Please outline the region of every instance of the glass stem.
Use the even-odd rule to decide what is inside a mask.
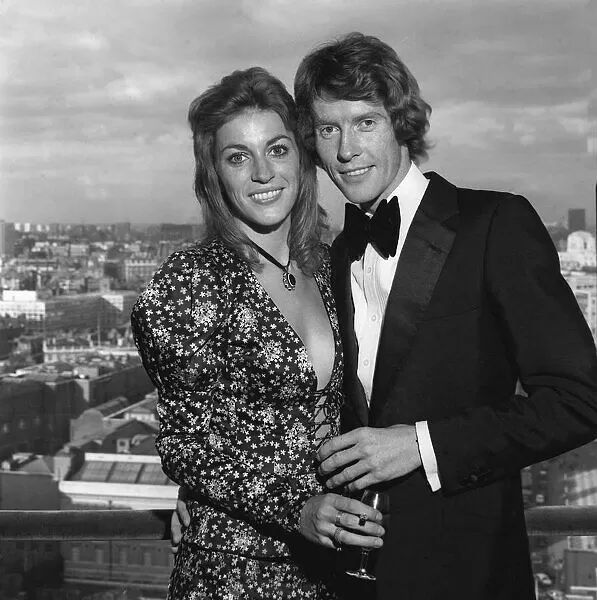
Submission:
[[[359,571],[362,572],[366,572],[367,570],[367,565],[369,553],[369,550],[362,549],[361,552]]]

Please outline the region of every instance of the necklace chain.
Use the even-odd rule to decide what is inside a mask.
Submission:
[[[296,278],[289,270],[291,260],[290,255],[286,266],[281,263],[265,250],[253,241],[251,243],[258,253],[275,266],[282,270],[282,281],[285,288],[289,291],[293,291],[296,286]]]

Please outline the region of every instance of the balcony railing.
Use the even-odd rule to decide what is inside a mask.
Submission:
[[[83,510],[43,511],[17,511],[0,511],[0,540],[168,540],[170,536],[170,518],[173,511],[167,510]],[[525,514],[529,535],[597,536],[597,506],[547,506],[528,509]]]

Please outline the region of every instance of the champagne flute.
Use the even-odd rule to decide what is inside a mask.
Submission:
[[[360,500],[362,503],[372,507],[381,512],[384,517],[385,522],[389,509],[389,497],[387,493],[371,489],[364,491]],[[347,570],[346,574],[362,579],[371,580],[376,580],[375,576],[367,571],[368,558],[371,550],[370,548],[361,548],[360,564],[357,570]]]

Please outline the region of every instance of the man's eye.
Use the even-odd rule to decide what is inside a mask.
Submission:
[[[375,125],[375,121],[372,119],[364,119],[361,123],[362,128],[365,129],[370,129],[374,127]]]
[[[333,126],[324,126],[319,128],[319,133],[321,137],[326,138],[326,139],[331,137],[335,132],[336,128]]]

